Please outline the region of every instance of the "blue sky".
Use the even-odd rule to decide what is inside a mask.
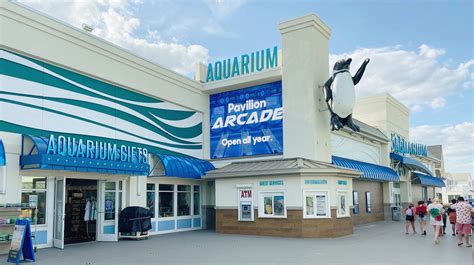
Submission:
[[[342,57],[352,57],[356,66],[366,57],[373,59],[366,70],[366,75],[356,89],[359,96],[388,92],[410,108],[410,137],[412,141],[427,144],[443,144],[449,170],[474,172],[473,152],[474,140],[473,105],[474,71],[473,1],[278,1],[212,0],[190,1],[117,0],[60,1],[20,0],[25,4],[78,27],[84,22],[95,27],[94,34],[185,75],[192,76],[195,62],[209,62],[242,54],[276,45],[281,46],[277,23],[310,13],[318,15],[332,30],[329,46],[331,62]]]

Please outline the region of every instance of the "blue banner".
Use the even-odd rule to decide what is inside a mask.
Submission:
[[[248,156],[260,155],[279,154],[283,153],[283,132],[282,125],[283,119],[282,96],[282,81],[275,82],[247,88],[216,94],[210,96],[210,145],[211,159]]]

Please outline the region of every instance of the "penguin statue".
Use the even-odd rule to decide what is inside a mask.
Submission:
[[[367,58],[358,70],[354,77],[352,77],[349,71],[352,60],[353,59],[349,58],[347,60],[341,59],[336,62],[334,66],[332,76],[325,82],[324,87],[325,100],[328,106],[331,116],[330,122],[332,131],[341,129],[346,125],[355,132],[360,132],[360,127],[353,123],[352,117],[352,113],[356,98],[355,97],[355,87],[359,82],[364,73],[366,66],[371,60]]]

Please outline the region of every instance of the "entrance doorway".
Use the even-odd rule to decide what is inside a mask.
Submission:
[[[66,194],[65,207],[65,220],[64,243],[66,244],[87,242],[96,240],[97,212],[97,180],[81,179],[66,179],[66,189],[65,196]]]
[[[123,207],[123,180],[105,180],[75,179],[63,177],[55,177],[55,191],[53,241],[53,246],[62,249],[65,244],[93,241],[118,241],[118,215]]]

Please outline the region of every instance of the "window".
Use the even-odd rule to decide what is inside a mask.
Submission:
[[[350,215],[349,211],[348,210],[349,205],[348,204],[348,192],[346,191],[338,191],[337,200],[337,217],[349,217]]]
[[[22,183],[21,204],[27,204],[36,201],[36,207],[26,207],[22,208],[22,215],[31,219],[31,224],[46,224],[46,201],[47,179],[44,177],[22,177]]]
[[[159,217],[173,217],[174,215],[174,185],[164,184],[159,184],[159,213]]]
[[[367,213],[371,213],[371,193],[369,192],[365,192],[366,206],[366,211]]]
[[[200,206],[201,208],[200,201],[200,186],[196,185],[194,186],[193,187],[193,214],[196,215],[200,215]]]
[[[353,191],[353,212],[354,214],[358,214],[359,212],[359,202],[358,191]]]
[[[286,209],[285,194],[282,190],[281,192],[260,192],[259,201],[259,217],[267,217],[282,218],[286,218]]]
[[[146,197],[147,202],[146,206],[148,207],[152,214],[153,219],[156,215],[155,212],[156,209],[155,208],[155,192],[156,194],[155,188],[155,184],[147,184],[147,199]]]
[[[422,187],[422,200],[426,202],[428,199],[428,194],[427,187],[422,186],[421,189]]]
[[[330,217],[330,207],[329,200],[328,191],[323,191],[307,190],[303,191],[304,199],[304,218],[326,218]]]
[[[178,208],[178,216],[188,216],[190,215],[191,195],[191,186],[189,185],[178,185],[178,192],[177,196]]]

